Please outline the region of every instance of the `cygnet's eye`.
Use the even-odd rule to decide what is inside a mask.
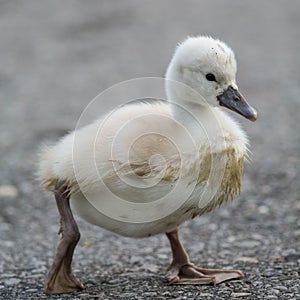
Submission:
[[[209,81],[216,81],[215,75],[211,73],[207,73],[209,74],[206,74],[206,79]]]

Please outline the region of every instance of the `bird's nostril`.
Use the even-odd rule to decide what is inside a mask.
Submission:
[[[234,98],[235,103],[236,102],[240,101],[240,98],[236,96]]]

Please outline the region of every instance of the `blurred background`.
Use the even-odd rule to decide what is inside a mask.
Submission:
[[[0,236],[0,299],[47,299],[42,287],[44,278],[51,262],[59,239],[56,234],[59,224],[53,196],[39,190],[34,175],[38,150],[41,144],[53,141],[74,128],[83,109],[97,94],[119,82],[133,78],[149,76],[163,76],[176,45],[190,35],[210,35],[225,41],[235,52],[238,63],[238,82],[240,90],[248,101],[258,110],[259,116],[256,124],[235,116],[248,133],[251,143],[251,162],[246,165],[242,195],[230,205],[184,225],[182,232],[183,239],[195,262],[215,267],[225,266],[233,262],[236,257],[246,257],[235,262],[235,266],[245,270],[246,278],[242,283],[228,283],[215,290],[210,287],[171,287],[166,285],[164,269],[169,262],[169,248],[164,235],[142,240],[124,239],[79,220],[82,238],[75,255],[75,271],[89,289],[75,295],[79,298],[94,294],[109,299],[143,299],[150,297],[165,299],[187,296],[194,297],[201,295],[207,299],[221,299],[239,291],[249,293],[248,298],[271,296],[263,299],[276,299],[281,296],[285,299],[300,299],[299,283],[300,209],[299,184],[300,162],[300,1],[272,1],[175,0],[153,1],[148,0],[98,1],[60,0],[44,1],[0,1]]]

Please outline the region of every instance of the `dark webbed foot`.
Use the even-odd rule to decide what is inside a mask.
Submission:
[[[209,269],[205,269],[199,268],[190,263],[189,258],[179,239],[178,230],[178,229],[166,234],[169,239],[172,251],[173,259],[172,263],[167,270],[172,272],[170,272],[169,282],[172,284],[193,284],[197,285],[206,284],[213,284],[215,285],[228,280],[236,279],[240,278],[244,276],[242,272],[238,270],[227,270]]]
[[[67,187],[63,181],[58,181],[55,187],[55,197],[60,217],[61,225],[60,232],[62,237],[57,249],[56,255],[45,282],[45,291],[48,293],[63,293],[83,289],[84,287],[72,273],[71,264],[74,250],[80,238],[80,234],[76,223],[73,217],[69,202],[70,198],[68,192]]]
[[[169,282],[173,284],[193,284],[191,285],[211,284],[215,285],[229,280],[242,278],[244,276],[242,272],[238,270],[228,270],[208,269],[204,269],[191,265],[185,265],[175,269],[169,279]]]

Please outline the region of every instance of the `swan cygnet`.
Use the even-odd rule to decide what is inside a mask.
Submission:
[[[225,43],[210,37],[199,36],[188,38],[177,47],[166,72],[165,87],[168,101],[149,99],[137,100],[120,106],[112,112],[102,116],[92,123],[68,134],[55,144],[41,150],[39,166],[39,178],[44,188],[54,193],[60,217],[61,225],[60,229],[61,237],[54,260],[45,282],[45,290],[49,293],[63,293],[85,288],[73,274],[71,264],[74,250],[80,238],[80,234],[71,210],[70,202],[82,217],[91,223],[124,236],[133,237],[145,237],[165,232],[171,245],[172,261],[168,268],[170,272],[169,281],[174,284],[217,284],[224,281],[243,277],[243,273],[238,270],[203,269],[192,264],[179,238],[178,227],[185,221],[208,212],[232,199],[240,192],[244,158],[247,154],[248,141],[246,135],[237,123],[227,114],[226,109],[231,110],[254,122],[258,116],[256,110],[249,105],[238,90],[236,79],[236,60],[233,52]]]

